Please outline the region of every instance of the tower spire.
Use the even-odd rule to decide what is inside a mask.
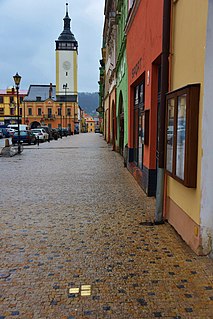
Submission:
[[[74,43],[74,46],[76,50],[78,46],[78,44],[74,36],[74,35],[71,30],[71,18],[69,17],[68,8],[68,1],[66,4],[66,10],[65,17],[63,19],[64,23],[64,27],[62,32],[58,38],[59,39],[55,42],[57,43],[61,42],[62,41],[70,42]],[[58,43],[57,45],[58,48]]]

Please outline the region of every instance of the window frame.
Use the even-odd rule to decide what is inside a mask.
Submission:
[[[166,173],[180,183],[189,188],[196,188],[197,182],[197,164],[198,142],[198,132],[199,108],[200,84],[191,84],[176,90],[168,93],[166,97],[166,108],[165,143],[165,167]],[[183,158],[184,162],[183,178],[177,176],[177,163],[178,161],[177,156],[178,142],[177,138],[178,134],[178,99],[182,96],[186,96],[185,103],[185,133],[184,150],[184,154]],[[174,109],[173,132],[172,140],[173,146],[172,153],[171,172],[167,168],[167,157],[169,141],[168,132],[168,127],[172,126],[168,119],[168,111],[169,101],[174,98]]]
[[[136,166],[141,170],[143,169],[144,161],[144,144],[141,137],[142,131],[142,120],[143,114],[145,107],[145,77],[139,79],[134,87],[133,116],[134,128],[133,132],[134,154],[134,160],[133,160]]]
[[[33,115],[32,108],[33,107],[28,107],[28,116],[32,116]]]

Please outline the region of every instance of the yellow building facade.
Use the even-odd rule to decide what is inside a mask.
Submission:
[[[94,118],[88,115],[85,115],[85,117],[87,128],[87,132],[90,133],[94,133],[95,131],[95,120],[93,119]]]
[[[208,0],[180,0],[172,2],[171,37],[171,49],[170,90],[167,100],[167,148],[166,169],[165,204],[165,213],[166,217],[182,237],[191,247],[197,254],[205,254],[209,251],[202,242],[202,231],[200,218],[201,204],[201,173],[202,151],[202,121],[204,89],[204,73],[207,23],[208,11]],[[170,127],[173,137],[169,136]]]
[[[9,88],[5,90],[0,90],[0,121],[1,125],[15,124],[18,123],[18,116],[17,97],[16,90],[13,88]],[[19,93],[20,113],[20,120],[24,113],[24,104],[23,100],[27,93],[27,91],[20,90]],[[20,122],[21,124],[21,119]]]

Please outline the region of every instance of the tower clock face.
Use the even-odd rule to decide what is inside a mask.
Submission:
[[[64,61],[63,66],[63,67],[65,70],[69,70],[71,67],[71,63],[68,61]]]

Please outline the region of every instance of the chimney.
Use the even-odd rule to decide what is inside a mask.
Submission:
[[[50,83],[49,92],[49,97],[51,100],[52,96],[52,83]]]

